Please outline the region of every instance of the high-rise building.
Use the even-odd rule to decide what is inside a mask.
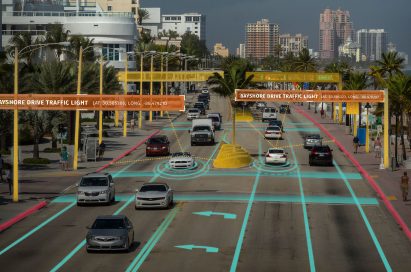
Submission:
[[[246,56],[245,48],[245,44],[243,43],[242,42],[236,50],[236,55],[240,57],[241,58],[245,58]]]
[[[214,46],[214,55],[217,55],[223,57],[228,57],[229,55],[229,49],[225,47],[222,43],[216,43]]]
[[[308,37],[301,34],[292,35],[290,34],[281,34],[279,37],[279,43],[281,47],[281,51],[279,52],[274,52],[281,55],[279,56],[283,56],[290,52],[296,55],[304,48],[308,48]]]
[[[273,55],[276,47],[278,47],[279,41],[279,25],[270,23],[268,19],[263,19],[254,23],[250,23],[246,25],[246,42],[245,46],[246,50],[246,57],[251,59],[260,60],[270,55]]]
[[[361,54],[361,58],[369,61],[373,61],[380,60],[383,53],[387,52],[388,38],[388,33],[383,29],[362,29],[357,32],[357,43],[359,43],[360,47]]]
[[[199,37],[200,40],[206,40],[206,16],[198,13],[184,13],[182,14],[171,14],[173,15],[166,14],[161,16],[162,18],[161,23],[162,21],[160,32],[164,31],[168,32],[170,30],[175,31],[181,36],[188,32],[192,33]]]
[[[325,59],[332,59],[338,56],[338,47],[346,42],[349,38],[352,39],[353,37],[353,24],[350,19],[350,13],[339,9],[335,11],[329,9],[325,9],[320,15],[320,19],[319,28],[320,32],[319,41],[319,46],[320,58]]]

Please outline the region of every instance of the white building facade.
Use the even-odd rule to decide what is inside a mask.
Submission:
[[[102,51],[108,60],[108,65],[112,65],[116,68],[124,68],[123,60],[124,54],[119,51],[127,52],[132,51],[138,39],[138,35],[133,13],[117,12],[102,12],[98,5],[92,5],[86,1],[63,1],[51,1],[51,4],[33,5],[26,5],[21,8],[17,9],[12,0],[3,0],[2,23],[2,36],[3,34],[2,46],[6,47],[13,35],[25,32],[30,32],[34,38],[45,35],[47,27],[47,25],[57,23],[62,24],[65,30],[69,30],[69,35],[81,35],[93,40],[95,47],[94,49],[98,55]],[[136,66],[134,62],[130,62],[130,67]]]
[[[199,37],[200,40],[206,40],[206,19],[205,15],[202,15],[198,13],[184,13],[182,14],[170,14],[162,15],[162,26],[160,31],[166,31],[166,32],[170,30],[175,31],[181,36],[188,32],[192,33]]]
[[[286,55],[288,53],[292,53],[296,56],[301,52],[303,48],[308,48],[308,37],[301,34],[292,35],[290,34],[280,34],[279,39],[279,43],[281,47],[280,57],[281,56],[282,57]]]
[[[388,38],[388,33],[383,29],[362,29],[357,32],[357,42],[360,46],[361,55],[361,59],[369,61],[373,61],[380,60],[383,53],[387,52]]]

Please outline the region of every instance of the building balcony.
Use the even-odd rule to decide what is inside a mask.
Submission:
[[[117,17],[134,18],[134,15],[130,12],[78,12],[74,11],[70,12],[52,11],[2,11],[3,20],[8,17]]]

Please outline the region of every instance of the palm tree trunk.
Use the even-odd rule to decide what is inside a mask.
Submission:
[[[411,138],[410,140],[411,134],[411,110],[409,113],[408,111],[407,122],[407,133],[409,145],[410,150],[411,148]]]
[[[394,152],[396,166],[398,167],[398,139],[397,141],[398,135],[398,128],[399,116],[397,113],[395,116],[396,123],[395,126],[395,154]]]
[[[7,150],[6,143],[6,132],[3,132],[0,136],[0,151],[5,151]]]

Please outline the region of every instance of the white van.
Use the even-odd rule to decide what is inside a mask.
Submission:
[[[277,120],[277,110],[273,107],[267,107],[263,109],[262,122],[274,120]]]

